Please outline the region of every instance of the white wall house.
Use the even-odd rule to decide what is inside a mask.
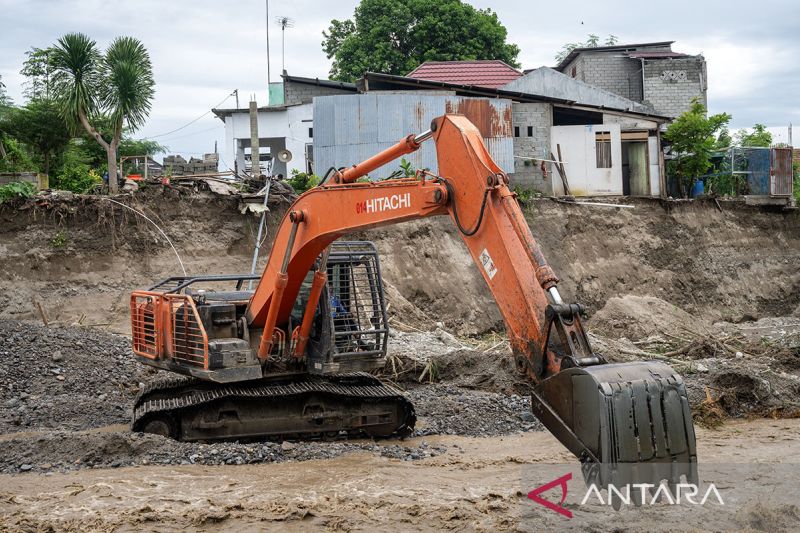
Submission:
[[[259,149],[262,171],[268,175],[289,177],[294,170],[301,172],[314,172],[313,143],[313,97],[318,96],[357,93],[355,84],[292,76],[284,72],[281,83],[273,83],[270,87],[270,101],[268,106],[258,108],[258,119]],[[213,109],[214,114],[225,123],[225,160],[233,163],[238,174],[248,173],[251,166],[251,138],[249,108],[235,109]],[[291,160],[287,162],[278,161],[277,154],[284,149],[291,153]]]
[[[313,162],[312,146],[313,140],[313,107],[311,103],[293,105],[260,107],[258,113],[259,149],[262,171],[268,175],[276,175],[290,176],[293,170],[306,173]],[[235,169],[239,174],[248,172],[251,167],[250,157],[251,141],[249,109],[220,109],[213,112],[224,121],[226,138],[224,152],[226,161],[234,161]],[[282,150],[288,150],[291,155],[291,160],[285,163],[278,160],[276,155]]]

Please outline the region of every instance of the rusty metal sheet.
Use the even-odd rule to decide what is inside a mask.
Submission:
[[[790,148],[773,148],[771,151],[770,194],[773,196],[791,196],[793,181],[792,183],[793,173],[792,162],[793,150]]]
[[[496,105],[497,100],[466,98],[451,98],[446,101],[446,112],[462,114],[468,118],[479,130],[483,138],[510,137],[512,125],[511,106],[503,107]]]
[[[431,120],[447,112],[464,114],[479,128],[490,153],[500,167],[507,172],[513,172],[514,167],[511,116],[511,100],[462,97],[444,94],[374,92],[369,94],[316,97],[314,101],[314,149],[316,166],[321,173],[333,166],[337,168],[355,164],[394,144],[405,135],[421,132],[429,128]],[[416,168],[427,168],[436,173],[438,166],[434,143],[425,143],[420,150],[404,157]],[[385,178],[398,169],[396,165],[389,165],[372,173],[372,178]]]

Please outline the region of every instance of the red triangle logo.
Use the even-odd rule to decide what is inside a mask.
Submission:
[[[537,503],[570,519],[573,517],[572,512],[562,506],[567,496],[567,482],[572,479],[572,473],[569,473],[535,489],[528,493],[527,497]],[[561,498],[559,504],[554,503],[541,497],[540,494],[549,490],[557,486],[561,486]]]

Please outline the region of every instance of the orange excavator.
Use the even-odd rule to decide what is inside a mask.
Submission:
[[[132,429],[184,440],[279,438],[335,438],[346,434],[379,437],[409,435],[415,424],[414,408],[404,394],[370,374],[385,365],[388,337],[388,322],[377,253],[372,243],[337,240],[349,233],[426,217],[450,216],[503,315],[517,370],[534,383],[531,401],[534,414],[581,462],[586,481],[599,484],[696,480],[696,445],[690,410],[682,377],[662,362],[611,363],[593,350],[582,324],[583,306],[563,302],[557,287],[558,279],[533,236],[505,174],[492,160],[476,127],[462,115],[447,114],[434,120],[429,131],[406,137],[392,147],[353,167],[330,170],[321,184],[298,197],[281,221],[263,275],[178,276],[131,295],[133,350],[140,362],[182,375],[146,384],[135,403]],[[431,137],[436,143],[439,175],[419,170],[414,177],[379,181],[358,180],[386,163],[416,150]],[[243,290],[243,283],[258,279],[255,291]]]

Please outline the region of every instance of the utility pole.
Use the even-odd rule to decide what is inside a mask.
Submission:
[[[258,107],[254,96],[249,105],[250,130],[251,134],[251,177],[255,179],[259,178],[261,174],[260,161],[260,153],[258,125]]]

